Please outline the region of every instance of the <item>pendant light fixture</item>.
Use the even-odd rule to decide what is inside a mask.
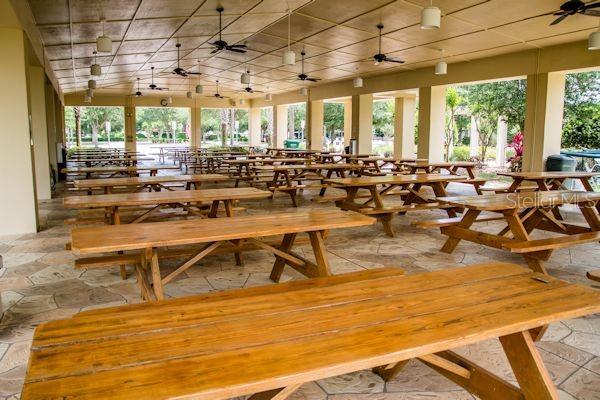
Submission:
[[[112,51],[112,42],[111,38],[105,35],[105,25],[106,21],[107,20],[103,19],[99,22],[101,22],[102,28],[102,35],[98,37],[96,43],[97,47],[97,51],[101,53],[111,53]]]
[[[267,93],[265,96],[265,100],[268,101],[272,101],[272,99],[273,97],[271,93]]]
[[[86,89],[86,96],[90,97],[91,99],[93,96],[93,89],[88,89],[90,88]]]
[[[201,84],[197,84],[195,88],[195,92],[198,94],[202,94],[203,92],[203,86]]]
[[[241,84],[246,85],[250,85],[251,81],[251,77],[250,72],[251,71],[247,70],[245,72],[241,74],[241,78],[240,80]]]
[[[441,54],[441,58],[439,62],[435,65],[435,75],[446,75],[447,73],[447,64],[444,60],[444,50],[440,49]]]
[[[353,81],[353,87],[355,88],[359,88],[363,87],[363,79],[360,77],[355,77]]]
[[[308,88],[304,87],[300,89],[300,94],[303,96],[307,96],[308,94]]]
[[[600,23],[599,25],[599,29],[596,31],[590,34],[588,42],[588,49],[591,50],[600,50]]]
[[[188,77],[188,90],[186,94],[186,96],[188,99],[192,99],[193,98],[193,94],[191,90],[191,78]]]
[[[89,80],[88,81],[88,89],[96,89],[97,87],[97,82],[95,80],[91,79]]]
[[[288,41],[287,50],[283,53],[283,57],[282,59],[283,65],[294,65],[295,63],[295,55],[294,51],[291,50],[291,12],[288,8]]]
[[[439,29],[441,24],[441,10],[437,7],[433,5],[433,0],[431,0],[430,6],[424,8],[421,13],[421,28],[430,30],[431,29]]]
[[[98,63],[97,65],[97,57],[96,59],[97,52],[95,51],[93,52],[94,58],[94,64],[92,64],[90,68],[90,72],[92,76],[100,76],[101,74],[101,67]]]

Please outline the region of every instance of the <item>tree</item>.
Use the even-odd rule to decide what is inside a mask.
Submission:
[[[373,103],[373,130],[374,136],[381,137],[386,137],[390,138],[393,137],[394,127],[394,100],[388,100],[386,101],[377,101]]]
[[[449,161],[452,151],[452,149],[457,139],[457,135],[456,112],[458,108],[463,102],[462,98],[454,87],[450,87],[447,91],[446,98],[446,115],[445,138],[444,142],[445,150],[445,161]]]
[[[600,149],[600,72],[589,72],[587,73],[569,74],[566,76],[565,107],[564,112],[562,146],[568,148],[582,148],[586,149],[593,148]]]
[[[344,121],[344,105],[340,103],[324,103],[324,128],[326,133],[330,140],[332,140],[340,134],[340,132],[343,137]]]

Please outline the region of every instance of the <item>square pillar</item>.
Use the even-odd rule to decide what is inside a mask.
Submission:
[[[414,128],[415,114],[415,98],[411,97],[396,97],[395,102],[394,139],[394,157],[399,159],[403,158],[405,159],[414,157],[415,153]]]
[[[0,83],[5,95],[0,97],[0,119],[2,126],[0,133],[0,169],[2,173],[2,194],[0,198],[0,235],[10,235],[32,233],[37,231],[37,202],[35,190],[32,139],[30,135],[28,100],[26,49],[26,37],[22,30],[14,28],[0,28],[0,45],[2,49],[4,59],[0,64]]]
[[[352,95],[352,125],[351,138],[358,140],[358,152],[362,154],[372,153],[372,140],[373,94],[366,94],[364,95]]]
[[[202,129],[201,114],[202,108],[195,105],[191,109],[191,130],[190,145],[193,147],[201,147],[202,137]]]
[[[126,102],[126,105],[124,109],[125,115],[125,150],[130,151],[136,151],[137,147],[136,124],[136,110],[133,98],[132,96],[129,96]]]
[[[287,123],[288,105],[277,105],[273,107],[273,120],[274,132],[273,147],[278,148],[283,148],[284,142],[287,138]]]
[[[525,124],[523,143],[524,148],[523,161],[523,171],[545,171],[545,162],[549,155],[560,153],[561,147],[563,115],[564,111],[565,79],[565,73],[556,72],[554,73],[544,73],[529,75],[527,80]]]
[[[344,110],[344,146],[348,146],[352,135],[352,104],[351,100],[343,102]]]
[[[31,129],[33,148],[35,171],[35,177],[37,197],[40,200],[47,200],[51,198],[50,169],[50,165],[48,143],[48,131],[46,117],[45,86],[45,73],[42,67],[38,66],[30,66],[28,69],[30,103]]]
[[[307,148],[313,150],[323,150],[324,104],[322,100],[316,100],[307,102],[307,125],[308,129],[307,142]]]
[[[417,158],[427,159],[432,162],[443,162],[444,146],[445,113],[446,101],[446,88],[441,86],[419,88],[419,118]]]
[[[49,161],[58,179],[58,167],[57,163],[58,159],[57,154],[57,146],[60,142],[58,134],[55,109],[56,105],[55,102],[54,89],[52,85],[49,81],[46,81],[45,86],[45,104],[46,114],[47,136]]]
[[[261,108],[257,107],[253,107],[248,110],[249,136],[249,147],[255,147],[261,145]]]

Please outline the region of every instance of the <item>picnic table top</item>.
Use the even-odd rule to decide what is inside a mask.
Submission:
[[[299,163],[309,161],[308,159],[302,158],[254,158],[252,159],[241,159],[223,160],[224,163],[236,165],[237,164],[256,164],[254,163],[272,164],[277,162],[286,163],[292,163],[290,162]]]
[[[22,396],[23,400],[54,398],[153,399],[178,398],[225,399],[307,382],[426,355],[537,327],[544,324],[600,312],[600,291],[545,276],[543,282],[534,278],[541,275],[512,264],[490,263],[404,276],[399,269],[386,268],[260,287],[219,292],[149,303],[122,306],[84,312],[69,319],[46,322],[37,328],[33,340],[31,357]]]
[[[532,180],[547,179],[580,178],[589,178],[600,175],[600,172],[571,171],[541,171],[537,172],[497,172],[498,175],[511,177],[514,179]]]
[[[145,161],[154,160],[154,157],[142,156],[129,156],[125,157],[110,157],[88,158],[83,158],[69,159],[68,162],[76,163],[77,162],[81,163],[94,162],[114,162],[141,161]]]
[[[171,182],[203,182],[224,181],[229,180],[229,176],[218,174],[197,174],[193,175],[182,175],[131,177],[111,178],[90,179],[74,180],[74,186],[78,188],[97,187],[130,186],[156,184]]]
[[[141,171],[160,170],[167,170],[172,169],[177,170],[181,169],[177,166],[161,165],[139,165],[135,166],[111,166],[89,167],[68,167],[61,170],[64,173],[98,173],[121,172],[131,172],[133,173]]]
[[[462,167],[466,168],[475,167],[477,164],[474,162],[461,161],[449,162],[432,162],[425,160],[419,160],[411,162],[403,162],[404,166],[417,168],[422,167],[439,167],[443,168],[454,167]]]
[[[258,166],[254,169],[261,170],[277,171],[296,170],[317,170],[356,169],[360,169],[361,167],[355,164],[341,163],[308,163],[304,164],[290,164],[286,165],[266,166]]]
[[[272,192],[251,187],[244,187],[242,188],[221,188],[196,190],[124,193],[83,196],[71,196],[63,198],[63,203],[64,207],[74,209],[106,207],[146,205],[173,203],[202,202],[210,202],[218,200],[243,200],[269,198]]]
[[[101,226],[74,228],[72,232],[72,249],[80,253],[99,253],[112,251],[133,250],[155,247],[205,243],[210,242],[281,235],[288,233],[299,233],[369,225],[374,223],[375,219],[356,213],[337,210],[301,211],[260,215],[246,215],[233,218],[218,218],[160,222],[139,224]]]
[[[325,182],[326,183],[343,186],[367,186],[383,184],[391,184],[398,185],[402,184],[423,183],[446,182],[464,180],[469,177],[454,175],[430,174],[408,174],[406,175],[369,176],[327,179]]]
[[[565,204],[578,204],[588,202],[600,201],[600,193],[595,192],[577,191],[557,191],[518,192],[487,195],[445,197],[437,198],[438,202],[449,205],[483,211],[497,211],[526,208],[535,207],[542,207],[559,206]]]

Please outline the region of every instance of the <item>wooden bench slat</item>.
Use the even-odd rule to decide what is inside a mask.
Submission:
[[[503,247],[515,253],[527,253],[548,250],[552,250],[570,247],[574,245],[583,244],[593,242],[600,241],[600,232],[589,232],[587,233],[577,234],[565,236],[525,241],[514,241],[503,243]]]

